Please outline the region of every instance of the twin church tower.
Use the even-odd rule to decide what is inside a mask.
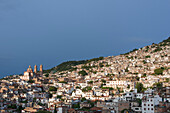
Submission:
[[[40,71],[39,71],[42,76],[43,73],[43,65],[40,65]],[[37,65],[35,65],[34,68],[34,73],[37,74],[38,73],[37,69]]]
[[[38,72],[37,67],[37,65],[35,65],[34,68],[34,73],[31,67],[30,65],[28,69],[26,70],[28,71],[25,71],[23,76],[21,76],[21,79],[24,80],[29,81],[27,80],[32,80],[34,78],[41,77],[43,74],[43,65],[40,65],[40,69]]]

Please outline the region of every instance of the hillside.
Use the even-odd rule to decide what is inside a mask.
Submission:
[[[170,43],[170,36],[169,38],[157,44],[152,43],[154,44],[138,49],[135,49],[127,53],[116,56],[108,57],[103,57],[95,58],[88,60],[75,61],[71,61],[65,62],[59,65],[48,70],[45,70],[44,73],[48,73],[53,72],[51,73],[58,75],[56,74],[62,73],[73,72],[77,73],[81,70],[84,70],[89,73],[87,74],[100,72],[101,73],[105,73],[105,75],[110,74],[122,75],[133,74],[140,74],[142,75],[155,74],[154,70],[162,67],[164,72],[168,70],[169,68],[169,59],[170,53],[169,55]]]

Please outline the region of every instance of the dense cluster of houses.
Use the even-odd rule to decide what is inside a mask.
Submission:
[[[0,80],[0,112],[8,113],[12,112],[17,113],[19,112],[32,113],[43,111],[62,113],[122,113],[126,112],[133,113],[151,113],[170,112],[170,59],[170,45],[162,46],[153,43],[153,45],[147,46],[138,50],[135,50],[127,54],[116,56],[106,57],[101,60],[97,61],[92,61],[87,63],[74,66],[72,70],[68,70],[60,72],[51,71],[50,73],[43,73],[42,64],[40,67],[40,72],[37,71],[37,66],[34,67],[34,73],[30,65],[24,75],[18,75],[8,76]]]

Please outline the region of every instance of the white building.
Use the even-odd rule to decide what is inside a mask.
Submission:
[[[150,97],[143,97],[142,102],[142,113],[154,113],[154,97],[152,96],[148,96]]]
[[[111,87],[115,89],[118,87],[122,87],[123,88],[125,86],[127,86],[127,82],[125,81],[107,81],[105,86],[103,87]]]
[[[151,95],[150,96],[146,97],[148,96],[144,96],[142,100],[142,113],[154,113],[154,106],[159,104],[159,103],[162,99],[158,96],[160,95],[154,95],[156,96]]]

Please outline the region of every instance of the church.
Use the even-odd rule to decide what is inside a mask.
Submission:
[[[43,74],[43,65],[40,65],[40,70],[38,73],[37,69],[37,65],[35,65],[34,68],[34,73],[33,70],[30,65],[28,69],[26,70],[28,71],[25,71],[23,76],[21,76],[21,79],[27,81],[34,79],[32,78],[37,78],[42,76]]]

